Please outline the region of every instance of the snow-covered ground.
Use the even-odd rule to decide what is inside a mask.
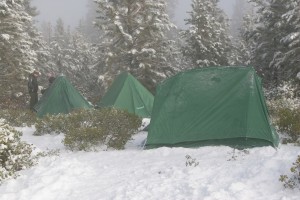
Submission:
[[[281,145],[277,150],[271,147],[255,148],[244,151],[236,151],[233,155],[233,149],[226,147],[203,147],[194,149],[182,148],[161,148],[149,150],[142,150],[142,145],[147,135],[146,131],[136,135],[133,140],[128,143],[125,150],[119,151],[84,152],[71,152],[66,150],[61,142],[63,135],[55,135],[33,136],[34,127],[20,128],[23,133],[22,139],[36,146],[37,151],[60,149],[59,156],[44,157],[40,160],[39,164],[27,170],[21,171],[18,178],[5,181],[0,187],[0,200],[283,200],[300,200],[300,191],[284,189],[278,179],[281,174],[290,174],[289,169],[300,153],[300,147]],[[186,166],[187,155],[200,164],[196,166]]]

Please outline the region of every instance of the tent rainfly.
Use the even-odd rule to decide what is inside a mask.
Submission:
[[[48,89],[45,92],[39,101],[35,106],[34,108],[37,112],[38,117],[42,117],[47,114],[57,114],[64,113],[66,114],[70,112],[75,109],[83,108],[84,109],[88,109],[93,107],[79,92],[78,90],[74,88],[70,82],[63,76],[58,76]]]
[[[245,148],[271,145],[275,148],[278,144],[278,136],[273,127],[271,126],[260,79],[252,67],[206,67],[182,72],[166,80],[158,86],[153,108],[146,145],[146,148],[152,148],[164,146],[170,146],[193,147],[209,145],[225,145],[237,148]]]
[[[119,75],[116,78],[106,93],[102,98],[97,105],[99,107],[114,107],[120,109],[126,110],[130,113],[132,113],[144,118],[149,118],[151,115],[154,98],[152,94],[136,79],[128,72],[124,72]]]

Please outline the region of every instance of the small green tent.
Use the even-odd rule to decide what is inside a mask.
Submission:
[[[119,75],[116,78],[106,93],[97,105],[97,106],[102,107],[113,107],[121,109],[126,110],[131,113],[135,114],[141,117],[145,117],[146,118],[151,116],[152,109],[154,98],[152,94],[136,79],[128,72],[124,72]]]
[[[70,112],[74,109],[81,108],[87,109],[93,107],[89,103],[72,85],[64,76],[60,76],[55,79],[55,80],[51,85],[45,92],[39,101],[34,107],[37,112],[38,117],[42,117],[47,114],[53,114],[66,113],[66,114]]]
[[[278,146],[278,135],[270,124],[269,117],[261,85],[261,80],[256,74],[254,69],[250,67],[208,67],[182,72],[168,79],[158,86],[156,95],[146,144],[146,148],[151,148],[163,146],[172,146],[193,147],[207,145],[226,145],[238,148],[263,146],[267,145]]]

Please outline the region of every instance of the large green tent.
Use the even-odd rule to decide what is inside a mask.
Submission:
[[[141,117],[145,117],[146,118],[151,116],[152,109],[154,98],[152,94],[136,79],[128,72],[124,72],[119,75],[116,78],[106,93],[97,105],[97,106],[102,107],[113,107],[121,109],[126,110],[131,113],[133,113]]]
[[[68,113],[75,109],[82,108],[86,109],[91,108],[92,108],[92,105],[80,94],[78,90],[74,88],[70,82],[64,77],[66,76],[60,76],[55,79],[55,80],[51,85],[45,92],[39,101],[35,106],[34,108],[37,112],[37,116],[41,117],[47,114],[51,114]]]
[[[153,108],[146,145],[146,148],[151,148],[163,146],[172,146],[193,147],[207,145],[226,145],[238,148],[263,146],[267,145],[278,146],[278,135],[270,124],[269,117],[261,85],[261,81],[252,67],[208,67],[182,72],[168,79],[158,86]]]

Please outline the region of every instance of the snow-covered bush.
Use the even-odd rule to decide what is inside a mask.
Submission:
[[[276,88],[274,88],[268,91],[265,91],[268,101],[268,107],[269,105],[271,111],[275,111],[281,108],[287,108],[295,110],[296,109],[300,108],[300,103],[298,97],[298,89],[295,83],[289,82],[285,82]]]
[[[138,129],[141,125],[142,120],[136,116],[125,111],[112,108],[102,108],[104,109],[90,110],[77,110],[67,115],[47,116],[37,121],[35,135],[39,135],[55,133],[65,133],[65,138],[63,141],[65,146],[72,151],[77,150],[81,150],[88,151],[95,150],[100,147],[118,149],[123,149],[125,144]]]
[[[281,132],[287,133],[290,137],[290,140],[287,142],[297,142],[300,136],[300,109],[295,109],[295,110],[288,108],[282,108],[278,109],[278,117],[276,121],[276,125],[278,126],[278,130]]]
[[[290,137],[289,142],[295,142],[299,139],[300,135],[300,102],[297,96],[297,87],[292,82],[287,82],[267,93],[268,101],[267,101],[272,120],[276,126],[279,131],[285,133]]]
[[[19,127],[26,126],[30,126],[34,124],[36,120],[36,114],[28,110],[20,109],[2,109],[4,110],[0,110],[0,114],[1,118],[5,119],[9,125]]]
[[[61,114],[57,115],[46,115],[41,119],[37,119],[35,125],[36,130],[34,133],[34,135],[54,134],[65,133],[68,125],[68,121],[66,118],[69,116],[64,114]]]
[[[134,133],[136,133],[141,124],[141,119],[134,115],[122,110],[118,110],[113,108],[105,108],[105,109],[82,111],[76,112],[69,116],[69,123],[73,123],[69,127],[65,136],[64,143],[67,148],[71,150],[82,150],[86,151],[95,150],[100,147],[110,148],[117,149],[123,149],[125,145]]]
[[[281,175],[279,179],[283,184],[285,188],[289,188],[293,189],[298,188],[300,189],[300,156],[299,154],[296,161],[295,161],[290,169],[291,173],[292,173],[291,176],[283,175]]]
[[[5,119],[0,119],[0,183],[5,179],[11,177],[16,177],[16,172],[29,167],[33,166],[36,162],[34,156],[32,156],[33,147],[25,142],[20,141],[20,137],[21,133],[17,131],[12,127],[5,123]]]

